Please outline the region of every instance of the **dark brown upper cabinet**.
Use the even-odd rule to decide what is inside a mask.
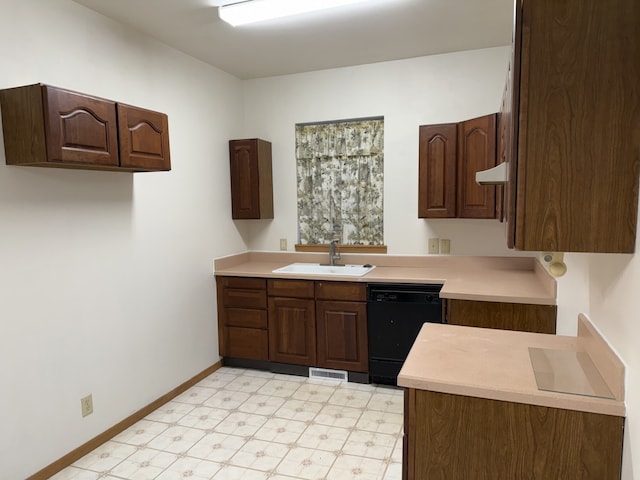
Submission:
[[[640,160],[640,32],[634,19],[640,18],[640,3],[636,0],[571,0],[563,2],[552,0],[517,0],[513,41],[513,54],[503,104],[504,121],[508,124],[506,154],[509,170],[506,198],[508,230],[507,244],[520,250],[543,251],[631,253],[635,250]]]
[[[232,207],[232,219],[273,219],[273,199],[271,142],[255,138],[253,139],[229,140]]]
[[[19,165],[134,172],[143,171],[170,170],[168,119],[164,114],[117,103],[109,100],[42,84],[0,90],[0,100],[6,160],[7,165]]]
[[[423,218],[496,218],[496,187],[476,184],[475,172],[488,169],[496,165],[496,113],[459,123],[421,126],[419,133],[419,194],[418,217]]]
[[[138,170],[157,171],[171,169],[169,147],[168,118],[166,114],[118,103],[117,108],[118,117],[120,162],[121,167]]]

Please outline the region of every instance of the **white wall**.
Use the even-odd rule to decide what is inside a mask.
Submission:
[[[43,82],[168,113],[173,171],[136,174],[6,166],[0,134],[0,414],[0,478],[9,480],[25,478],[218,361],[214,280],[211,274],[213,258],[247,249],[230,216],[228,140],[241,134],[241,81],[132,31],[68,0],[0,0],[0,88]],[[81,418],[80,397],[93,393],[95,414]]]
[[[273,150],[274,202],[275,220],[250,226],[248,240],[252,250],[278,250],[280,238],[287,238],[290,250],[297,239],[297,222],[294,125],[298,123],[384,115],[385,120],[385,149],[384,234],[389,254],[426,254],[428,237],[450,238],[452,254],[512,255],[506,247],[504,225],[492,220],[426,220],[417,218],[418,125],[456,122],[499,111],[510,51],[509,47],[501,47],[299,74],[245,81],[245,136],[261,137],[271,141]]]

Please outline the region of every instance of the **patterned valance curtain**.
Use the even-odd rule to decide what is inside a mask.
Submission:
[[[297,187],[298,201],[298,242],[302,244],[316,244],[327,243],[336,237],[341,243],[365,245],[383,245],[383,173],[384,119],[379,119],[364,120],[296,126]]]

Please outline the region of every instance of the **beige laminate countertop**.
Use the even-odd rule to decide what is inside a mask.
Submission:
[[[446,256],[408,256],[344,254],[341,262],[349,264],[372,264],[376,267],[364,276],[358,277],[287,274],[276,274],[271,271],[295,262],[326,263],[327,254],[280,252],[245,252],[214,260],[214,276],[239,276],[273,278],[295,278],[316,280],[361,282],[443,283],[440,298],[548,305],[556,305],[556,282],[534,257],[468,257]]]
[[[624,366],[586,317],[580,315],[578,321],[578,337],[573,337],[426,323],[419,334],[398,377],[398,385],[409,388],[535,405],[619,416],[625,416],[624,393]],[[529,347],[559,350],[584,351],[588,353],[601,376],[616,398],[610,399],[538,390],[535,376],[529,355]]]

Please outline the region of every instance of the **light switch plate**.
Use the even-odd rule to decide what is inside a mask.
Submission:
[[[440,246],[439,244],[440,249],[440,253],[445,254],[450,254],[450,239],[440,239]]]
[[[93,406],[92,395],[90,394],[80,399],[82,400],[81,401],[81,407],[82,417],[85,417],[93,413]]]
[[[430,238],[428,241],[428,253],[431,254],[438,254],[439,252],[439,239],[437,238]]]

